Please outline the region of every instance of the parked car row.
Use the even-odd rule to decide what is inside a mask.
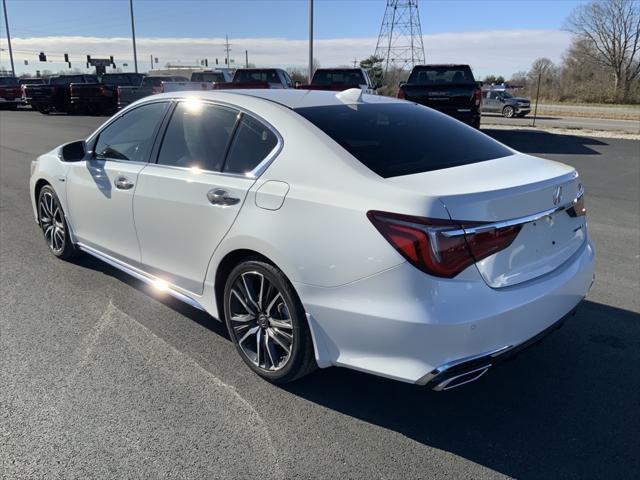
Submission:
[[[98,77],[94,75],[62,75],[49,78],[47,84],[41,79],[28,79],[21,89],[18,80],[13,77],[0,77],[0,104],[15,108],[21,103],[29,104],[42,113],[47,114],[51,112],[111,114],[144,97],[167,92],[231,89],[293,89],[342,91],[354,88],[368,94],[376,94],[380,85],[371,79],[367,71],[361,68],[320,68],[316,70],[310,83],[302,84],[293,81],[291,77],[283,68],[241,68],[232,73],[227,69],[200,71],[193,72],[190,78],[177,75],[149,75],[133,73],[112,73]],[[480,126],[481,111],[500,113],[507,118],[527,115],[530,111],[530,103],[528,99],[514,97],[502,86],[494,86],[484,89],[481,82],[476,81],[469,65],[459,64],[441,65],[419,65],[414,67],[406,82],[400,82],[397,97],[432,108],[455,118],[476,128]]]

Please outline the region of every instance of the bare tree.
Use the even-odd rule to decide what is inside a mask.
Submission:
[[[613,76],[617,100],[626,100],[630,85],[640,74],[640,4],[635,0],[594,0],[587,4],[578,6],[573,12],[567,21],[567,29],[585,41],[584,53],[590,57],[593,61],[610,70]]]

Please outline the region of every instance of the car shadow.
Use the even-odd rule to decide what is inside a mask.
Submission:
[[[590,147],[595,146],[606,146],[609,144],[599,139],[588,137],[572,135],[560,135],[542,131],[530,130],[505,130],[499,129],[483,128],[482,132],[507,145],[521,152],[531,154],[554,154],[577,155],[599,155],[602,153]]]
[[[215,333],[229,340],[229,337],[225,325],[207,313],[189,305],[169,295],[165,294],[159,295],[152,287],[141,281],[102,261],[86,253],[83,253],[68,260],[68,261],[83,268],[87,268],[112,277],[137,290],[145,294],[175,311]]]
[[[427,446],[449,452],[507,475],[521,479],[562,478],[629,478],[631,471],[640,471],[640,362],[630,362],[629,354],[640,345],[640,314],[587,301],[580,308],[577,315],[539,345],[521,353],[516,360],[497,367],[475,383],[445,392],[434,392],[422,387],[397,382],[343,369],[326,369],[283,388],[289,392],[339,412],[402,434]]]
[[[578,313],[541,343],[522,352],[515,360],[503,363],[475,382],[446,392],[434,392],[424,387],[394,381],[342,368],[321,369],[294,383],[278,387],[290,394],[365,422],[391,430],[429,447],[445,451],[504,474],[521,479],[560,478],[628,478],[640,470],[640,363],[636,354],[640,346],[640,314],[630,311],[586,300],[578,309]],[[74,264],[109,275],[150,296],[172,309],[224,338],[229,339],[224,324],[205,313],[168,296],[158,296],[146,284],[91,256],[83,254],[71,260]]]

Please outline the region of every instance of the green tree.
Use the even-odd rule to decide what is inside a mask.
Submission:
[[[384,60],[383,58],[373,55],[365,59],[360,62],[360,67],[366,70],[369,76],[374,83],[381,84],[383,77],[383,71],[382,64]]]

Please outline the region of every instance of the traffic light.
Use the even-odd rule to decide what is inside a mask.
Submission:
[[[64,62],[69,63],[70,63],[69,61],[69,57],[68,53],[64,53]]]
[[[39,61],[42,62],[46,62],[47,60],[47,58],[44,52],[40,52],[39,55]]]
[[[218,65],[219,61],[218,62],[218,58],[215,59],[215,64]]]
[[[91,57],[90,55],[86,55],[86,68],[89,68],[90,67]]]
[[[115,68],[114,57],[112,56],[108,57],[110,58],[110,61],[113,68]]]
[[[204,61],[205,67],[208,67],[208,59],[205,59]]]

